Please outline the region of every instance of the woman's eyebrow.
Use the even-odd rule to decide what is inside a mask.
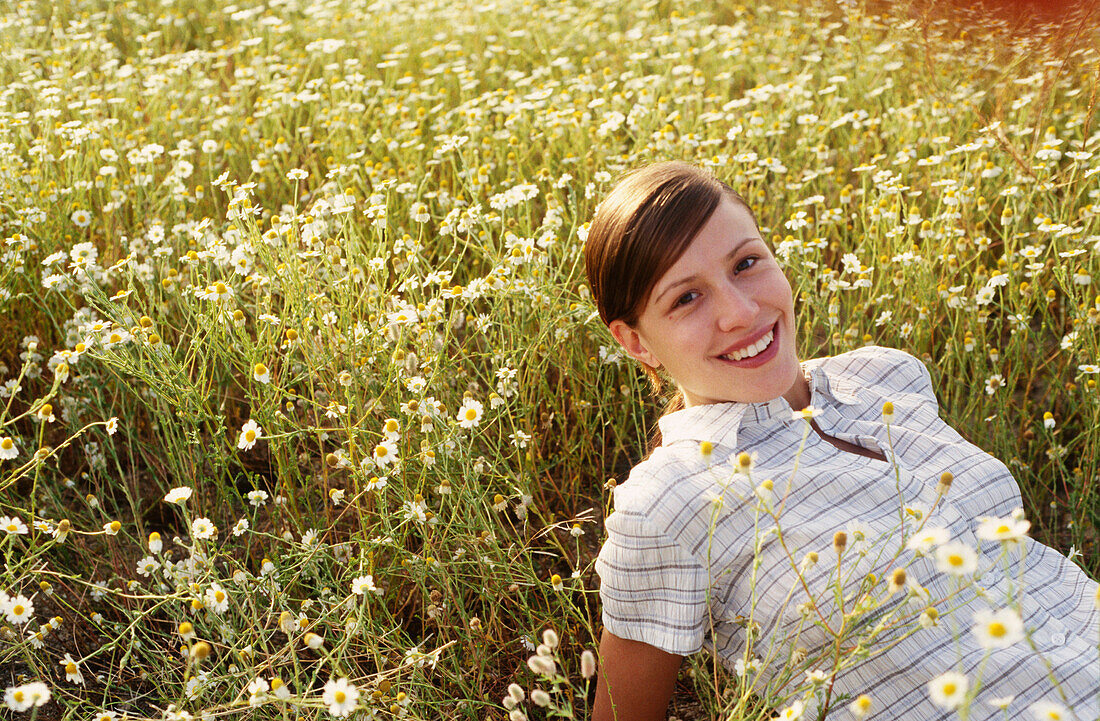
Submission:
[[[659,302],[664,295],[670,291],[680,286],[692,283],[698,278],[697,274],[693,274],[672,282],[659,291],[654,298],[655,303]],[[760,240],[762,243],[762,239],[755,237],[750,237],[740,240],[736,245],[723,259],[723,261],[729,261],[739,252],[742,246],[750,242]]]

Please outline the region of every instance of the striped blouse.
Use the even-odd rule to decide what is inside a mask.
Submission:
[[[870,694],[875,719],[948,719],[954,715],[931,702],[927,682],[948,670],[962,671],[979,691],[971,707],[971,719],[1005,718],[990,701],[1010,696],[1009,717],[1031,717],[1027,707],[1041,701],[1061,703],[1086,721],[1100,717],[1100,614],[1095,605],[1096,584],[1060,553],[1027,537],[1002,557],[1002,542],[979,539],[974,533],[981,517],[1008,517],[1022,504],[1019,489],[1006,465],[968,442],[940,418],[928,371],[919,360],[899,350],[869,346],[841,355],[804,362],[818,425],[825,434],[883,454],[887,461],[843,451],[815,434],[782,397],[761,403],[721,403],[687,408],[659,420],[664,443],[615,490],[615,511],[606,518],[607,539],[597,560],[604,628],[622,638],[644,642],[673,654],[688,655],[708,646],[731,668],[740,659],[760,659],[743,671],[783,699],[813,670],[832,671],[824,630],[805,616],[810,598],[831,627],[837,628],[836,573],[843,575],[845,611],[868,593],[882,599],[889,594],[884,578],[896,567],[905,567],[909,590],[899,590],[857,618],[843,644],[848,650],[884,621],[885,629],[837,673],[833,699]],[[903,550],[923,521],[923,530],[938,527],[977,552],[977,579],[973,586],[939,570],[934,552]],[[1028,639],[988,652],[972,629],[976,610],[998,610],[1015,602],[1017,598]],[[757,513],[756,486],[772,479],[769,503],[779,510],[781,541],[770,516]],[[938,481],[945,470],[954,475],[953,486],[932,510]],[[941,615],[936,625],[918,625],[916,618],[932,603]],[[735,464],[741,450],[754,457],[749,475],[737,474]],[[848,543],[838,564],[833,542],[836,531],[846,531]],[[881,411],[888,399],[896,409],[888,426]],[[798,571],[810,550],[819,553],[819,561]],[[700,450],[703,440],[714,446],[706,457]],[[787,664],[794,654],[805,655],[801,664]],[[792,666],[797,676],[781,673]]]

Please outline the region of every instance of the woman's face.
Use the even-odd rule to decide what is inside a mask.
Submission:
[[[790,285],[758,230],[747,208],[725,197],[676,263],[657,281],[634,327],[620,320],[611,322],[610,331],[632,357],[654,368],[663,366],[683,391],[687,406],[719,402],[761,402],[784,396],[795,410],[809,404],[809,393],[795,351],[793,296]]]

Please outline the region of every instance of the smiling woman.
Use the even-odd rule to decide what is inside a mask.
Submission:
[[[678,401],[660,421],[662,442],[615,491],[615,512],[606,519],[607,539],[598,559],[604,627],[594,719],[663,719],[682,657],[707,646],[742,679],[745,698],[755,695],[791,718],[829,711],[838,696],[856,699],[851,711],[860,718],[876,703],[876,718],[933,719],[969,703],[1075,709],[1084,718],[1098,715],[1097,586],[1061,554],[1023,535],[1019,488],[1004,464],[969,443],[941,419],[929,372],[919,360],[901,351],[871,346],[835,357],[798,361],[792,289],[745,202],[728,186],[694,166],[673,162],[651,165],[626,176],[598,208],[585,246],[586,270],[601,317],[619,344],[659,383],[662,374],[678,388]],[[817,565],[818,553],[831,543],[836,562]],[[951,624],[938,624],[940,607],[956,610]],[[959,632],[959,618],[973,620],[969,633]],[[1015,579],[1030,580],[1022,592]]]
[[[744,204],[724,195],[691,244],[657,282],[634,324],[618,318],[608,324],[613,335],[631,356],[652,368],[663,368],[679,384],[687,407],[723,401],[764,401],[783,394],[794,407],[801,408],[809,402],[807,386],[799,368],[794,335],[794,313],[791,287]]]

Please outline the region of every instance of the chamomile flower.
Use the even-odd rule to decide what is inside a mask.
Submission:
[[[375,446],[372,452],[372,457],[377,467],[384,468],[395,462],[398,458],[398,450],[395,442],[388,438],[382,441]]]
[[[2,437],[0,440],[0,460],[6,460],[15,458],[18,454],[18,449],[14,441],[11,437]]]
[[[136,571],[140,576],[147,577],[154,573],[160,568],[160,564],[152,555],[143,557],[136,565]]]
[[[272,693],[279,701],[284,701],[290,698],[290,690],[286,683],[279,677],[273,677],[271,680],[270,685]]]
[[[939,547],[936,551],[935,556],[937,567],[941,572],[956,576],[963,576],[974,572],[977,568],[977,554],[974,549],[962,542],[950,542]]]
[[[217,528],[208,518],[202,517],[198,517],[192,523],[191,531],[193,538],[203,540],[212,538],[217,535]]]
[[[23,712],[33,707],[40,707],[50,700],[51,694],[47,684],[36,681],[18,686],[7,688],[5,692],[5,703],[11,711]]]
[[[323,701],[328,707],[329,713],[336,717],[344,717],[349,715],[355,710],[360,695],[358,689],[345,678],[331,679],[325,684],[322,697]]]
[[[1030,526],[1030,522],[1024,519],[987,517],[982,519],[974,535],[983,540],[999,541],[1013,543],[1025,537]]]
[[[776,716],[772,718],[776,721],[796,721],[802,717],[804,709],[804,704],[800,701],[796,701],[784,709]]]
[[[0,518],[0,530],[8,535],[24,535],[28,533],[28,528],[20,518],[4,516]]]
[[[193,490],[189,487],[175,487],[167,493],[163,499],[167,502],[181,505],[191,497]]]
[[[950,533],[947,529],[939,527],[928,527],[915,534],[907,541],[906,546],[909,550],[913,550],[920,554],[927,554],[935,547],[940,546],[946,543],[950,540]]]
[[[467,398],[459,410],[457,416],[457,420],[460,427],[467,429],[475,427],[480,423],[483,413],[483,404],[475,399]]]
[[[372,575],[362,575],[355,578],[352,583],[351,589],[353,594],[358,595],[362,595],[367,592],[371,592],[379,595],[383,592],[375,585]]]
[[[223,614],[228,610],[229,604],[229,597],[227,592],[218,583],[212,583],[205,593],[204,598],[204,605],[213,611],[218,614]]]
[[[237,448],[241,450],[250,450],[262,436],[262,429],[254,420],[250,419],[242,426],[237,443]]]
[[[66,681],[79,685],[84,685],[84,678],[77,662],[73,660],[70,654],[66,653],[63,658],[61,664],[65,673]]]
[[[973,615],[974,625],[971,630],[981,646],[988,649],[1008,647],[1024,639],[1024,628],[1022,619],[1017,612],[1009,608],[1005,608],[994,612],[988,609],[981,609]]]
[[[948,671],[933,679],[928,684],[928,690],[933,703],[946,710],[953,710],[959,707],[965,699],[969,688],[969,683],[966,675],[953,671]]]
[[[259,362],[253,365],[253,378],[258,382],[264,384],[269,384],[271,381],[271,376],[270,369],[264,364]]]
[[[1030,706],[1029,710],[1034,718],[1038,721],[1070,721],[1074,718],[1068,710],[1059,703],[1047,701],[1040,701]]]
[[[253,707],[261,705],[267,701],[267,695],[270,690],[270,686],[265,678],[257,677],[252,680],[248,685],[247,690],[249,694],[249,705]]]
[[[848,707],[853,716],[858,719],[863,719],[869,714],[872,708],[872,698],[866,694],[862,694],[855,699]]]
[[[6,603],[0,609],[4,614],[8,621],[14,625],[20,625],[25,623],[32,617],[34,609],[32,601],[21,594],[8,599]]]

